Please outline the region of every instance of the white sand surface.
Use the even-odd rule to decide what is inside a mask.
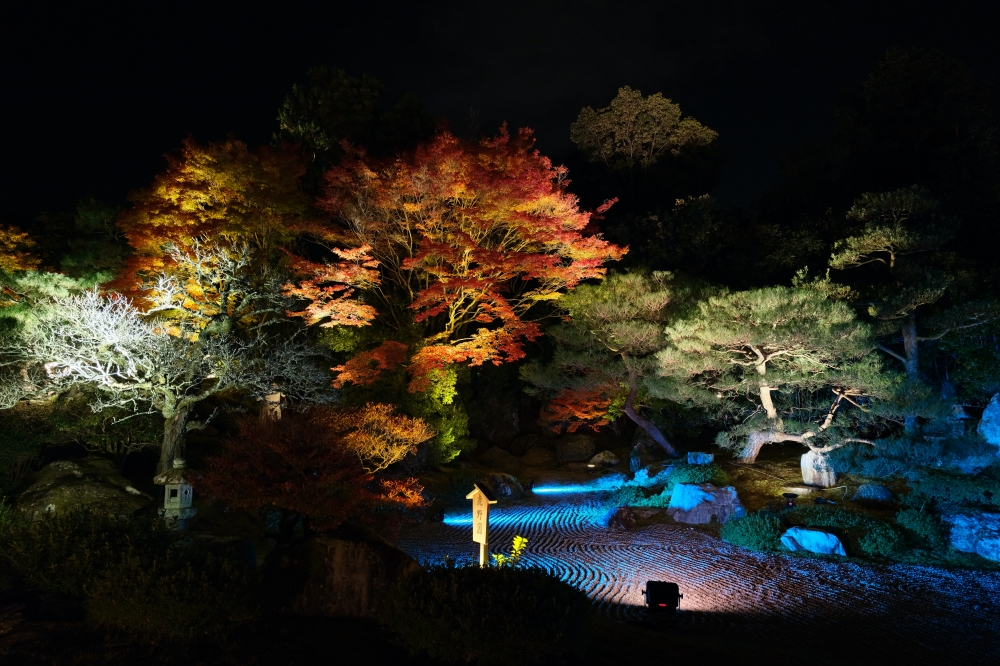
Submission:
[[[515,533],[529,539],[527,564],[539,566],[588,593],[603,614],[624,620],[642,617],[642,590],[647,579],[677,582],[684,596],[676,627],[741,633],[792,632],[822,635],[828,648],[843,649],[836,641],[864,643],[902,641],[911,648],[971,663],[1000,663],[1000,572],[899,565],[881,565],[756,553],[728,545],[721,540],[678,524],[656,524],[630,531],[608,529],[602,525],[605,511],[597,493],[535,495],[531,500],[497,505],[492,515],[491,550],[506,552]],[[450,512],[444,523],[429,523],[404,531],[399,545],[420,562],[439,563],[447,555],[466,561],[478,553],[478,546],[471,542],[470,513]]]

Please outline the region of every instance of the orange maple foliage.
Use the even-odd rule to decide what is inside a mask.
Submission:
[[[348,411],[317,406],[303,413],[290,413],[280,420],[268,421],[246,418],[239,422],[237,434],[224,442],[224,452],[212,458],[200,482],[207,490],[236,507],[247,508],[274,506],[306,516],[315,530],[332,529],[352,519],[379,527],[397,527],[401,519],[427,505],[417,480],[370,473],[363,463],[372,459],[365,456],[360,463],[357,447],[352,445],[351,438],[358,438],[360,430],[367,428],[372,436],[380,434],[408,452],[432,434],[419,420],[393,415],[391,406],[367,405],[359,410]]]
[[[432,372],[454,362],[478,366],[488,361],[498,365],[524,357],[523,344],[542,335],[538,323],[529,319],[530,311],[539,303],[555,300],[582,280],[603,276],[605,262],[618,259],[627,251],[586,232],[611,202],[592,213],[580,211],[576,197],[567,192],[566,168],[554,166],[533,147],[532,131],[523,128],[512,138],[504,126],[495,138],[469,144],[444,131],[411,154],[387,163],[376,163],[358,150],[325,175],[326,193],[317,203],[345,223],[358,245],[368,246],[379,263],[382,284],[375,290],[388,310],[402,297],[415,322],[424,324],[427,336],[411,362],[411,391],[425,390]]]
[[[223,142],[202,145],[189,138],[184,141],[178,154],[166,156],[168,166],[149,187],[130,194],[133,208],[122,212],[118,225],[135,251],[116,286],[130,292],[146,277],[170,266],[169,247],[189,248],[195,239],[210,238],[214,244],[245,243],[268,252],[298,233],[324,234],[328,231],[315,224],[308,199],[298,185],[305,168],[293,149],[264,147],[251,151],[244,142],[231,138]]]
[[[320,264],[293,256],[293,271],[310,277],[297,283],[285,285],[283,292],[286,296],[301,298],[309,303],[302,311],[287,311],[288,316],[301,317],[310,325],[319,323],[321,327],[350,326],[367,326],[377,315],[374,307],[351,299],[355,291],[355,287],[370,288],[379,282],[378,261],[370,256],[371,247],[365,245],[354,249],[331,248],[333,253],[342,261]]]
[[[558,433],[564,429],[568,432],[575,432],[582,426],[586,425],[596,431],[601,427],[609,424],[608,413],[614,398],[614,390],[607,387],[596,387],[588,389],[564,389],[543,408],[541,415],[543,421],[549,423],[552,430]]]
[[[402,363],[406,360],[407,345],[399,342],[389,340],[383,342],[376,348],[356,355],[343,364],[331,369],[338,374],[333,383],[334,388],[342,388],[345,383],[352,383],[363,386],[374,383],[384,371],[390,370]]]
[[[0,226],[0,271],[10,271],[31,270],[38,266],[39,260],[31,256],[29,251],[35,244],[27,233],[14,226]]]

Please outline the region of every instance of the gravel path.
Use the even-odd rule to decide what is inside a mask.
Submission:
[[[491,544],[494,550],[508,547],[515,533],[528,538],[529,564],[540,566],[588,593],[606,616],[630,621],[641,617],[642,591],[646,580],[677,581],[684,596],[675,628],[757,636],[768,634],[823,638],[825,649],[844,649],[844,641],[856,646],[905,646],[905,654],[945,663],[961,658],[984,664],[1000,658],[1000,572],[944,569],[906,565],[884,566],[760,554],[737,548],[687,527],[673,524],[657,524],[627,532],[602,527],[604,510],[593,494],[538,496],[532,505],[501,506],[491,515]],[[470,514],[448,515],[445,523],[428,523],[404,532],[399,546],[421,562],[440,562],[446,554],[463,559],[479,552],[471,540]]]

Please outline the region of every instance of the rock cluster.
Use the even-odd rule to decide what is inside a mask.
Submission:
[[[1000,562],[1000,513],[970,513],[945,514],[944,520],[951,525],[950,536],[951,545],[958,551],[977,554],[986,559]]]
[[[979,434],[989,443],[998,447],[998,455],[1000,455],[1000,394],[994,395],[984,412],[978,427]]]
[[[47,513],[63,513],[80,509],[87,509],[122,516],[127,516],[149,505],[154,499],[134,488],[128,480],[119,474],[111,461],[97,456],[90,456],[78,461],[61,460],[51,463],[38,471],[34,483],[18,498],[17,507],[30,519],[36,519]]]
[[[714,518],[722,525],[732,517],[742,517],[745,513],[735,490],[732,486],[717,488],[710,483],[698,484],[677,484],[673,489],[667,512],[675,521],[688,524],[708,524]]]
[[[568,435],[556,443],[556,457],[559,463],[583,462],[588,460],[594,455],[595,449],[595,445],[592,436],[577,433]]]

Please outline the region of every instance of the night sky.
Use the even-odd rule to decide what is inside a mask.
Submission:
[[[269,141],[278,107],[287,90],[313,65],[340,66],[356,77],[366,72],[386,83],[391,102],[406,91],[417,95],[433,114],[447,116],[455,131],[492,131],[500,121],[535,128],[541,150],[559,162],[570,151],[569,126],[583,105],[606,106],[621,85],[664,94],[720,134],[728,166],[714,195],[724,202],[746,204],[777,182],[780,154],[830,134],[836,102],[864,80],[888,46],[936,48],[964,62],[980,80],[993,82],[1000,71],[1000,52],[987,2],[764,2],[707,1],[429,2],[222,3],[173,2],[69,3],[32,2],[16,8],[5,4],[0,21],[0,92],[5,133],[0,200],[0,223],[27,225],[38,212],[68,210],[84,195],[123,204],[128,190],[147,184],[165,165],[162,156],[189,134],[202,141],[221,139],[230,131],[253,145]]]

